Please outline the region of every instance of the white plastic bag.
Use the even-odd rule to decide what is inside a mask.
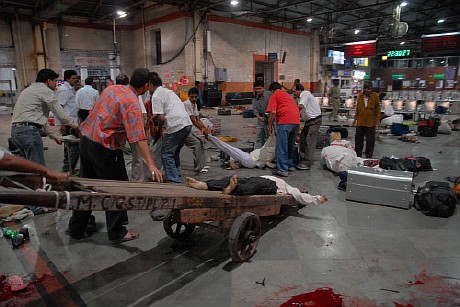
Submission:
[[[381,120],[381,126],[390,126],[395,123],[403,123],[403,115],[401,114],[396,114],[389,117],[385,118]]]

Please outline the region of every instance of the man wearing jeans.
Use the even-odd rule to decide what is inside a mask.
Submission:
[[[17,146],[22,156],[27,159],[45,166],[44,149],[41,135],[42,129],[48,125],[48,118],[50,111],[63,123],[72,127],[78,129],[78,124],[63,110],[56,97],[54,91],[56,87],[56,82],[59,75],[51,69],[41,69],[37,75],[36,82],[21,92],[13,110],[11,134],[13,143]],[[60,140],[55,141],[60,144]]]
[[[268,127],[269,135],[273,135],[273,126],[276,116],[276,144],[277,170],[272,173],[275,175],[286,177],[290,174],[287,172],[295,170],[295,140],[299,129],[300,121],[300,112],[293,98],[286,92],[280,89],[283,87],[277,82],[273,82],[268,89],[272,92],[266,112],[270,113]]]
[[[153,115],[157,117],[159,124],[159,128],[163,136],[161,151],[162,161],[164,172],[166,182],[177,183],[183,183],[185,182],[180,169],[180,150],[184,145],[187,137],[190,133],[192,128],[192,122],[185,108],[184,104],[176,94],[171,90],[167,89],[162,86],[162,81],[157,73],[153,72],[150,75],[150,84],[149,91],[153,93],[151,98],[152,110]]]
[[[271,94],[271,92],[265,90],[263,81],[257,80],[259,81],[254,82],[254,88],[255,96],[252,101],[252,107],[255,115],[258,121],[257,122],[256,138],[254,146],[254,149],[258,149],[262,147],[265,143],[268,137],[268,133],[266,116],[265,114]]]

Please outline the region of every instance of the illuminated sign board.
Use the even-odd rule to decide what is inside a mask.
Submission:
[[[444,79],[445,75],[443,74],[434,74],[433,77],[435,79]]]
[[[460,35],[452,35],[450,36],[442,36],[436,37],[422,38],[422,52],[443,51],[456,51],[460,50]]]
[[[393,57],[402,57],[409,56],[411,52],[411,50],[410,49],[406,49],[404,50],[392,50],[387,52],[387,56],[388,58]]]
[[[375,56],[376,54],[376,45],[374,41],[373,43],[361,44],[345,45],[344,48],[345,57],[360,57],[360,58],[364,57],[368,57]]]
[[[392,80],[401,80],[405,78],[405,75],[403,74],[393,74],[392,76]]]

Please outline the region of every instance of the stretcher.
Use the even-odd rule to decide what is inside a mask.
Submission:
[[[228,238],[228,246],[232,259],[237,262],[243,262],[249,260],[255,253],[261,233],[261,224],[259,216],[274,216],[279,214],[282,205],[299,205],[291,195],[262,195],[240,196],[225,195],[220,192],[196,190],[181,184],[173,184],[146,182],[138,182],[90,179],[71,177],[66,182],[45,182],[41,176],[22,174],[0,175],[0,203],[9,204],[32,205],[58,209],[104,211],[115,210],[148,210],[151,214],[156,210],[170,210],[169,214],[163,219],[163,226],[168,236],[178,240],[186,240],[193,232],[197,226],[202,227],[216,231]]]

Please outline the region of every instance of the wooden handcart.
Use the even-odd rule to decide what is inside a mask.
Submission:
[[[151,212],[158,210],[172,210],[163,220],[164,229],[169,236],[177,240],[183,240],[189,237],[197,226],[215,230],[228,237],[228,245],[231,256],[234,261],[241,262],[247,261],[254,255],[261,233],[261,224],[259,216],[273,216],[279,214],[281,205],[295,205],[299,204],[290,196],[268,195],[234,196],[221,194],[220,192],[196,190],[184,185],[89,179],[72,177],[68,181],[61,183],[51,182],[52,190],[47,186],[43,189],[43,178],[36,175],[25,175],[16,174],[0,177],[0,203],[30,205],[59,209],[103,211],[112,210],[147,210]]]

